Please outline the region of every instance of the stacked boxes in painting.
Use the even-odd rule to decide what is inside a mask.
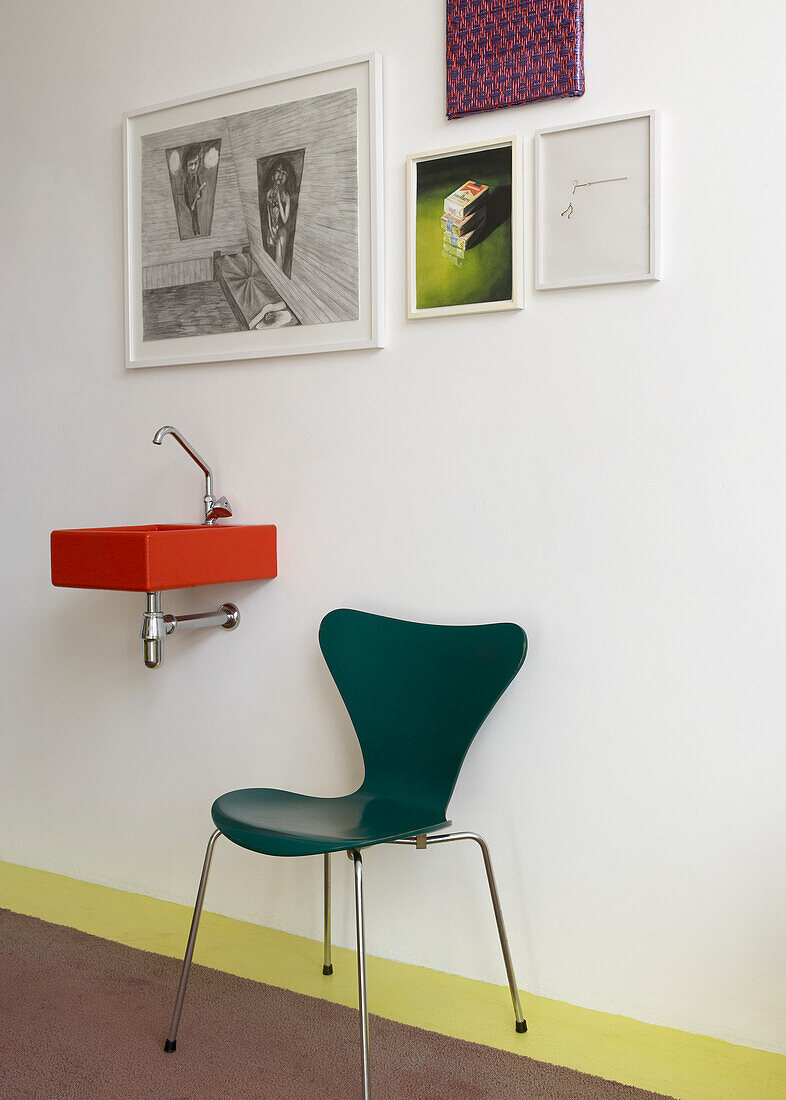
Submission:
[[[441,218],[441,224],[443,239],[443,254],[458,266],[463,262],[465,252],[480,239],[481,231],[485,225],[489,192],[488,185],[469,180],[447,197],[444,201],[444,212]]]

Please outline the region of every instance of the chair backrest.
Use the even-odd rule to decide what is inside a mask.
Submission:
[[[472,626],[438,626],[410,622],[348,609],[336,609],[324,617],[319,636],[322,652],[352,720],[364,756],[365,778],[361,789],[378,797],[402,800],[433,809],[443,818],[470,743],[485,719],[524,661],[527,645],[525,631],[513,623]]]

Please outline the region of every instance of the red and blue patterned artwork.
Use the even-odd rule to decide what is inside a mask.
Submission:
[[[583,41],[583,0],[447,0],[446,57],[447,79],[447,117],[452,118],[538,100],[582,95],[584,90]]]

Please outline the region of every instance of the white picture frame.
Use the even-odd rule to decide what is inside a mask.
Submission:
[[[374,52],[327,65],[315,66],[127,112],[123,120],[125,284],[125,361],[128,368],[216,362],[384,347],[382,75],[381,55]]]
[[[524,305],[523,290],[523,272],[521,139],[519,135],[509,135],[501,138],[432,150],[407,156],[407,318],[414,319],[522,309]],[[510,267],[510,286],[502,296],[491,290],[488,299],[469,302],[451,301],[433,305],[423,305],[419,300],[419,280],[418,263],[442,263],[433,256],[436,245],[431,246],[428,259],[424,262],[423,239],[423,216],[418,220],[419,184],[423,179],[422,166],[425,172],[449,163],[472,166],[486,154],[509,150],[509,183],[503,184],[509,193],[509,225],[504,229],[510,246],[505,248],[505,261]],[[455,179],[445,185],[445,197],[474,173],[482,178],[482,173],[469,168],[454,173]],[[438,218],[441,211],[432,211],[427,232],[440,233]],[[444,296],[449,300],[452,291],[448,284]],[[495,194],[493,190],[488,201],[491,206]],[[474,261],[470,250],[466,262]]]
[[[660,115],[655,109],[629,114],[541,129],[535,132],[536,290],[660,280]]]

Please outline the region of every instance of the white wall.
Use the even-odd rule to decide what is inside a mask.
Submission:
[[[528,662],[471,751],[451,807],[455,825],[482,831],[492,844],[520,980],[527,989],[577,1003],[777,1050],[784,1036],[783,749],[783,522],[782,139],[772,131],[781,106],[781,4],[766,0],[752,18],[735,3],[588,4],[586,96],[445,122],[442,3],[295,0],[279,9],[250,0],[58,4],[5,4],[3,45],[2,276],[4,709],[0,857],[190,904],[216,793],[250,783],[344,793],[361,777],[355,740],[316,647],[317,622],[330,607],[348,605],[434,621],[519,620],[531,637]],[[124,372],[120,115],[122,111],[376,48],[385,53],[389,347],[377,352]],[[405,154],[519,131],[524,136],[528,287],[532,281],[532,131],[538,127],[654,107],[664,111],[664,282],[534,294],[521,314],[405,322]],[[199,519],[201,478],[177,446],[151,447],[154,429],[176,423],[214,463],[218,491],[231,495],[238,520],[280,525],[280,578],[269,583],[173,594],[167,609],[183,612],[237,599],[244,619],[237,634],[202,633],[173,640],[162,672],[144,670],[138,638],[141,596],[51,589],[47,541],[51,528]],[[504,979],[478,858],[458,846],[421,854],[385,848],[367,856],[369,950],[502,983]],[[319,862],[263,860],[226,845],[217,858],[208,907],[317,938],[320,934]],[[351,884],[346,860],[337,864],[336,938],[351,944]]]

